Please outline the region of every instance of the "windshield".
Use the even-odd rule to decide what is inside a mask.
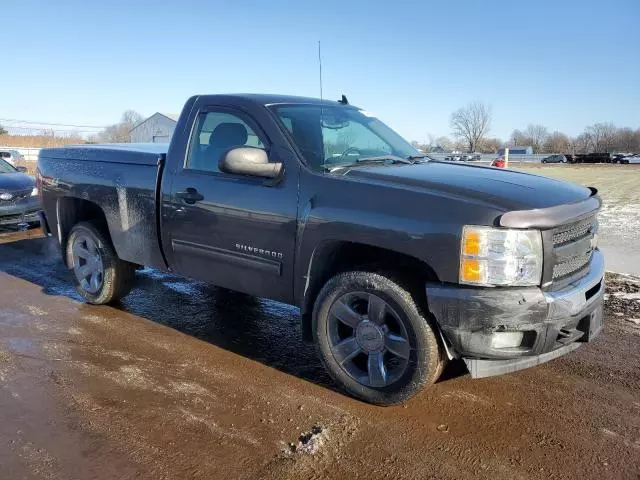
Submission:
[[[322,171],[343,165],[349,165],[374,157],[399,157],[403,159],[422,156],[420,152],[390,128],[376,118],[354,107],[309,105],[278,105],[272,107],[293,138],[311,168]]]
[[[0,174],[3,173],[15,173],[16,171],[14,167],[4,160],[0,159]]]

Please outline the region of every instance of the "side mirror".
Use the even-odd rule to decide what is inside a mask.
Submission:
[[[27,168],[23,166],[16,166],[15,168],[18,172],[22,173],[26,173],[27,172]]]
[[[226,173],[238,174],[255,176],[273,179],[278,177],[282,171],[283,163],[270,163],[266,152],[262,149],[254,147],[237,147],[226,152],[219,161],[219,170]]]

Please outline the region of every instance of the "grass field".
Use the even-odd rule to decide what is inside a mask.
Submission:
[[[597,188],[604,204],[599,218],[600,224],[600,246],[605,254],[608,270],[623,273],[640,275],[640,166],[628,165],[596,164],[598,165],[536,165],[516,166],[515,170],[551,177]]]

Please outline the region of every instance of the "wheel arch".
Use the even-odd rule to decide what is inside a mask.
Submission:
[[[62,257],[66,265],[66,256],[67,244],[70,232],[74,225],[84,221],[90,221],[100,229],[103,234],[110,238],[108,225],[105,213],[97,203],[81,198],[65,196],[58,198],[56,207],[58,235],[60,244]]]
[[[364,243],[339,240],[326,240],[315,248],[311,257],[306,275],[301,281],[306,283],[299,303],[301,312],[303,338],[307,341],[312,341],[312,312],[315,301],[322,288],[329,279],[339,273],[355,270],[363,270],[380,273],[396,273],[402,276],[408,284],[416,287],[414,294],[421,307],[426,309],[426,293],[422,286],[427,281],[438,281],[438,277],[431,266],[419,258],[400,252]]]

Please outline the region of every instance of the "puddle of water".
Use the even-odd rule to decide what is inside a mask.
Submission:
[[[23,354],[32,352],[35,348],[35,343],[31,339],[16,337],[5,339],[5,342],[9,349],[19,353],[23,353]]]

